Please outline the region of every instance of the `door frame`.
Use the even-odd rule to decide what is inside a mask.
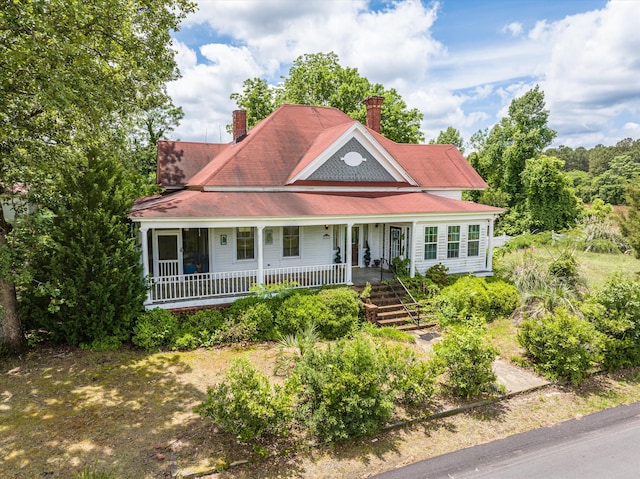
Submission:
[[[395,257],[399,257],[403,255],[402,251],[403,243],[402,237],[403,233],[403,228],[399,226],[389,226],[389,261],[391,265],[391,263]],[[397,243],[397,250],[398,254],[394,257],[394,239],[393,234],[394,230],[398,232]]]
[[[182,233],[181,229],[169,229],[155,230],[154,228],[152,236],[153,262],[154,277],[160,277],[159,272],[159,256],[158,237],[163,236],[173,237],[176,239],[178,270],[178,275],[183,276],[182,240]]]
[[[352,246],[351,244],[352,252],[352,258],[351,267],[362,267],[362,260],[361,256],[362,246],[362,225],[358,224],[352,226]],[[354,245],[356,249],[356,254],[354,259],[353,251]],[[354,239],[358,239],[356,243],[354,243]],[[354,232],[357,231],[357,234]]]

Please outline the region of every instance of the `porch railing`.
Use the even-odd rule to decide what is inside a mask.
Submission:
[[[167,277],[177,276],[179,273],[179,264],[178,260],[158,260],[158,268],[159,272],[158,277],[166,278]]]
[[[185,275],[177,275],[152,278],[151,297],[152,302],[178,301],[183,300],[220,296],[245,294],[249,292],[252,285],[256,283],[257,277],[257,270],[211,273],[197,273]]]
[[[224,296],[238,296],[249,293],[252,286],[256,284],[258,279],[258,270],[209,273],[198,273],[183,275],[171,275],[152,278],[150,302],[154,303],[200,299]],[[344,284],[346,280],[346,264],[334,264],[277,268],[264,269],[264,284],[271,284],[288,282],[298,288],[309,287],[317,287],[329,284]]]
[[[317,287],[329,284],[342,284],[346,282],[346,263],[339,264],[306,266],[275,268],[265,270],[265,284],[288,283],[294,283],[296,287]]]

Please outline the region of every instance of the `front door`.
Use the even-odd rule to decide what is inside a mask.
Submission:
[[[359,266],[359,254],[360,232],[360,227],[355,225],[352,229],[352,246],[351,244],[352,252],[352,266]]]
[[[162,277],[182,275],[182,265],[179,259],[182,244],[180,231],[176,230],[159,231],[155,230],[153,236],[154,242],[153,246],[154,256],[154,272],[156,277]]]
[[[389,258],[391,262],[395,258],[401,256],[402,252],[402,231],[400,227],[396,227],[392,226],[390,229],[390,253]]]

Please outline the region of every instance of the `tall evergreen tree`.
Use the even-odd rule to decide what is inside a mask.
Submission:
[[[169,34],[194,7],[188,0],[106,0],[94,1],[60,0],[3,1],[0,10],[0,188],[0,197],[14,196],[14,186],[20,183],[32,204],[45,205],[57,193],[49,188],[63,172],[76,171],[78,138],[89,132],[100,132],[115,125],[127,123],[130,117],[167,103],[165,84],[178,76]],[[16,304],[15,281],[28,266],[10,247],[12,228],[0,209],[0,293],[0,347],[18,354],[25,344]]]
[[[33,289],[25,292],[25,305],[29,311],[30,327],[41,327],[50,332],[55,341],[73,344],[85,344],[100,347],[107,345],[115,347],[129,338],[134,318],[141,311],[146,289],[139,260],[139,252],[126,216],[133,203],[134,192],[127,172],[120,162],[116,151],[105,149],[106,145],[113,146],[113,141],[102,143],[93,143],[85,148],[84,164],[75,175],[66,177],[60,187],[60,196],[53,207],[54,217],[51,232],[51,246],[47,255],[35,260],[37,273],[34,278]]]

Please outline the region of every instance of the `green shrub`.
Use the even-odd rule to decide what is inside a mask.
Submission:
[[[293,403],[292,396],[288,393],[282,387],[271,385],[267,377],[261,373],[245,359],[235,359],[230,370],[220,384],[212,388],[208,388],[206,400],[194,409],[204,417],[210,417],[221,430],[231,433],[239,440],[243,442],[248,442],[267,435],[285,435],[291,422],[293,411]]]
[[[324,339],[334,339],[344,337],[353,333],[357,330],[359,317],[360,307],[357,293],[351,288],[335,288],[331,289],[325,289],[319,292],[317,298],[328,307],[330,314],[318,317],[316,321],[319,333]]]
[[[467,398],[479,395],[484,392],[490,392],[496,388],[496,376],[492,369],[492,364],[498,353],[496,349],[488,344],[488,337],[485,324],[480,320],[472,320],[465,324],[453,325],[446,330],[442,341],[434,345],[434,360],[438,370],[447,373],[447,384],[456,395]]]
[[[361,335],[351,339],[344,339],[328,345],[325,349],[315,348],[307,352],[297,364],[289,383],[297,387],[299,398],[299,414],[301,419],[310,430],[327,442],[339,441],[376,432],[390,419],[394,408],[394,400],[396,393],[389,385],[388,369],[381,347]]]
[[[80,345],[81,349],[85,349],[89,350],[102,352],[107,351],[113,351],[118,350],[122,346],[122,342],[120,337],[115,336],[111,336],[99,339],[95,339],[90,345],[82,344]]]
[[[414,278],[409,278],[403,279],[403,282],[414,298],[418,301],[431,299],[440,293],[440,287],[430,279],[417,273]],[[446,272],[445,274],[445,281],[446,279]]]
[[[264,303],[269,304],[271,300],[268,298],[260,296],[247,296],[238,299],[233,302],[229,307],[224,310],[223,314],[225,318],[237,318],[241,314],[247,309],[258,304]]]
[[[255,322],[236,322],[236,319],[232,318],[227,318],[221,328],[215,332],[212,338],[212,343],[221,344],[248,343],[246,342],[254,341],[257,336],[257,327]]]
[[[441,288],[442,288],[448,285],[448,268],[439,262],[438,264],[432,266],[426,270],[424,275],[426,279],[428,279]]]
[[[255,328],[255,334],[252,340],[275,340],[277,336],[273,314],[269,302],[262,302],[250,306],[240,313],[236,320],[236,324],[242,323]]]
[[[548,271],[550,275],[562,283],[572,286],[576,286],[578,283],[580,278],[578,270],[578,263],[572,251],[565,251],[549,265]]]
[[[532,246],[541,246],[550,244],[552,241],[552,231],[546,231],[536,234],[526,233],[515,236],[508,241],[505,245],[500,248],[501,251],[506,252],[511,252],[523,249],[529,248]]]
[[[172,348],[180,350],[189,350],[201,347],[211,347],[213,335],[222,328],[224,324],[224,316],[220,310],[212,309],[203,309],[182,318],[178,328],[172,339]]]
[[[161,308],[157,308],[152,310],[148,310],[139,317],[134,327],[134,332],[132,342],[136,345],[148,351],[155,351],[170,345],[174,336],[178,330],[178,321],[175,315],[169,311]]]
[[[395,392],[395,399],[403,404],[415,407],[423,405],[431,398],[434,392],[435,376],[432,365],[422,360],[411,350],[400,345],[396,346],[383,345],[379,346],[386,365],[387,377],[389,382],[388,387]]]
[[[282,335],[295,334],[304,329],[310,324],[326,324],[331,320],[333,315],[326,304],[316,295],[308,295],[294,294],[285,300],[277,311],[275,321],[278,332]]]
[[[559,308],[553,313],[549,313],[540,318],[529,318],[522,322],[517,334],[518,343],[526,350],[526,354],[539,372],[552,379],[566,379],[577,385],[586,378],[602,358],[602,338],[592,323],[582,319],[563,308]]]
[[[469,313],[481,315],[490,320],[491,307],[490,298],[487,289],[487,284],[483,278],[471,276],[464,276],[457,280],[453,285],[445,287],[442,291],[441,295],[444,301],[451,305],[461,314]]]
[[[640,281],[634,281],[621,275],[614,275],[595,293],[581,306],[584,316],[592,322],[597,330],[605,335],[603,341],[604,366],[609,369],[640,364]]]
[[[498,281],[487,282],[486,284],[490,305],[490,314],[491,318],[498,317],[508,317],[520,304],[520,295],[516,287],[503,281],[497,280]]]

